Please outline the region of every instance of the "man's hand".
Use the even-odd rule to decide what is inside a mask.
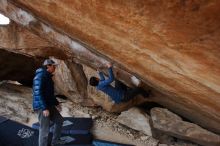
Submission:
[[[56,106],[57,109],[60,113],[62,110],[61,104],[60,104]]]
[[[49,114],[49,110],[44,110],[43,112],[43,116],[48,117],[50,113]]]
[[[99,68],[97,69],[97,73],[101,72]]]
[[[111,68],[112,66],[112,64],[110,63],[108,63],[106,64],[107,68]]]

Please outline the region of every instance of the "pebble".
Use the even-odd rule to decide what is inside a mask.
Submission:
[[[142,136],[139,138],[143,141],[147,141],[145,140],[149,139],[150,136]]]

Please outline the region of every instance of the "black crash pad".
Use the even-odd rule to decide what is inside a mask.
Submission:
[[[31,128],[27,126],[11,120],[7,120],[1,123],[0,124],[0,146],[38,146],[38,136],[39,134],[38,130]],[[65,144],[66,145],[59,145],[62,146],[88,146],[92,144],[92,136],[89,132],[88,134],[76,134],[72,135],[62,134],[61,138],[62,137],[65,136],[69,136],[73,138],[74,140],[73,142]],[[49,140],[50,142],[52,138],[52,134],[50,134],[49,136]],[[5,118],[0,118],[3,119]]]
[[[9,120],[0,123],[0,145],[3,146],[37,146],[38,144],[38,131],[29,127],[13,121]]]
[[[64,117],[64,121],[69,121],[73,124],[67,126],[63,126],[62,130],[62,134],[88,134],[90,130],[92,127],[93,123],[92,118],[80,118],[68,117]],[[37,129],[39,129],[39,123],[34,123],[32,126],[32,128]],[[51,132],[53,131],[53,123],[51,123],[50,133]]]
[[[68,134],[63,134],[62,133],[61,138],[66,136],[70,137],[74,139],[72,142],[68,143],[67,143],[64,145],[58,145],[61,146],[77,146],[75,145],[80,146],[85,146],[89,145],[88,146],[92,144],[92,136],[89,132],[88,134],[76,134],[72,135]],[[51,141],[52,135],[51,133],[50,135],[50,140],[48,141]]]
[[[8,120],[6,117],[0,116],[0,123],[2,123]]]

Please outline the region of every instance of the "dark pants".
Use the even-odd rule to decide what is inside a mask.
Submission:
[[[130,88],[126,86],[126,85],[121,82],[117,80],[115,80],[115,88],[120,90],[124,90],[125,92],[123,97],[121,101],[124,102],[126,102],[132,99],[138,95],[140,94],[144,97],[148,97],[149,96],[149,92],[147,92],[141,88],[140,87]]]
[[[38,119],[40,124],[39,133],[39,146],[48,146],[48,138],[50,127],[50,122],[51,120],[54,124],[54,129],[53,133],[52,144],[55,144],[59,139],[61,135],[62,125],[63,121],[63,117],[61,116],[59,112],[55,107],[51,107],[50,109],[49,107],[49,115],[50,116],[46,117],[43,115],[43,111],[41,110],[38,111]]]

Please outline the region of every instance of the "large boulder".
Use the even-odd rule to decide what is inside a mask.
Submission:
[[[154,128],[166,134],[182,139],[188,140],[199,144],[205,146],[219,146],[220,144],[220,136],[208,131],[197,125],[189,122],[183,121],[182,118],[166,109],[160,108],[155,108],[151,109],[151,115],[153,127]]]
[[[149,120],[150,122],[150,117],[143,111],[135,107],[133,108],[132,108],[127,111],[122,112],[118,117],[117,120],[118,122],[126,126],[141,132],[149,136],[152,136],[151,128],[150,124]]]
[[[159,103],[181,115],[215,132],[220,133],[220,89],[220,59],[219,52],[220,20],[219,10],[220,6],[220,2],[215,0],[205,1],[184,1],[180,0],[176,1],[171,0],[165,1],[161,0],[155,1],[134,0],[132,1],[113,1],[109,0],[105,1],[97,0],[85,2],[81,1],[64,1],[60,0],[54,1],[43,0],[39,1],[21,0],[1,0],[0,5],[0,11],[17,23],[29,29],[54,44],[60,44],[69,50],[75,58],[80,60],[92,66],[97,67],[97,63],[103,63],[109,60],[115,62],[115,66],[131,74],[137,76],[164,96],[155,96],[151,99]]]
[[[32,116],[35,116],[33,115],[32,104],[32,90],[31,88],[19,85],[5,83],[1,83],[3,84],[0,84],[0,115],[23,123],[28,123]]]
[[[83,69],[82,65],[78,64],[75,63],[70,60],[65,61],[57,59],[53,57],[52,59],[57,63],[58,63],[58,65],[55,72],[54,77],[55,89],[56,87],[57,94],[62,94],[64,95],[73,101],[77,103],[81,103],[88,102],[87,85],[87,79],[83,70]]]

